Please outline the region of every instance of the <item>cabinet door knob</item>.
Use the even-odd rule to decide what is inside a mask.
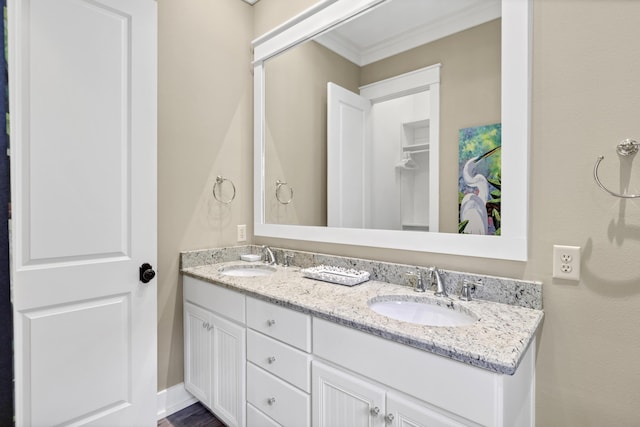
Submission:
[[[385,416],[385,421],[387,424],[391,424],[395,418],[393,414],[391,413],[390,413]]]
[[[269,364],[271,364],[275,362],[276,361],[276,357],[272,356],[269,356],[267,360]]]
[[[377,407],[372,408],[370,411],[371,415],[376,416],[380,413],[380,408],[376,406]]]
[[[267,319],[267,324],[268,326],[272,326],[275,325],[276,321],[272,319],[268,320]]]
[[[209,329],[209,324],[210,323],[206,322],[202,324],[203,328]]]
[[[276,398],[274,397],[272,397],[267,399],[267,403],[270,405],[274,405],[276,401]]]

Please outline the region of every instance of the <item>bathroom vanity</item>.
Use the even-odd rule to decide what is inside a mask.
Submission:
[[[413,426],[534,426],[535,332],[542,318],[542,310],[478,300],[460,301],[457,296],[435,297],[431,291],[418,295],[411,287],[373,280],[353,287],[347,287],[305,278],[298,267],[270,266],[271,271],[260,276],[239,276],[226,274],[229,268],[259,265],[235,261],[187,267],[183,264],[185,339],[185,388],[229,426]],[[392,319],[371,310],[368,303],[381,297],[426,302],[473,314],[476,320],[468,326],[436,327]]]
[[[431,9],[402,9],[406,6],[429,8],[432,2],[406,2],[390,0],[324,0],[253,42],[254,108],[254,236],[524,261],[527,257],[529,111],[530,107],[531,1],[485,0],[464,6],[460,26],[451,29],[451,9]],[[426,269],[296,252],[292,268],[239,262],[236,248],[182,253],[185,333],[185,387],[229,426],[346,426],[534,426],[535,334],[542,318],[541,284],[486,277],[471,301],[459,301],[460,287],[469,274],[453,272],[445,274],[445,288],[451,297],[436,297],[431,289],[419,295],[406,282],[406,274]],[[458,131],[473,124],[501,122],[501,208],[499,236],[459,234],[458,211],[444,210],[441,205],[457,206],[455,200],[437,205],[438,200],[456,196],[456,180],[441,180],[438,165],[458,168],[457,147],[438,141],[454,139]],[[402,130],[403,140],[387,144],[384,152],[372,149],[372,131],[333,133],[336,117],[342,129],[364,129],[331,111],[357,111],[351,108],[330,110],[333,84],[347,88],[367,106],[420,94],[418,104],[429,107],[429,114],[401,118],[390,127]],[[460,44],[462,58],[473,58],[474,68],[446,58],[411,69],[399,69],[400,75],[362,76],[379,73],[367,66],[401,54],[424,59],[424,45],[458,33],[475,29],[482,25],[497,35],[491,48],[499,70],[454,81],[459,72],[478,68],[477,45]],[[444,309],[473,319],[463,326],[434,326],[395,318],[373,311],[370,303],[400,300]],[[299,268],[323,265],[357,268],[371,273],[371,280],[351,288],[304,278]],[[344,41],[352,36],[369,42],[392,26],[398,31],[393,43],[375,51],[353,52]],[[498,114],[476,116],[488,109],[487,97],[498,98]],[[376,203],[392,208],[388,223],[377,223],[382,211]],[[414,167],[397,169],[397,161],[416,158]],[[349,151],[355,160],[335,163]],[[282,260],[296,251],[279,252],[275,258]],[[469,88],[484,90],[481,95],[468,95]],[[446,98],[462,87],[461,98]],[[488,75],[498,86],[485,87]],[[390,58],[387,69],[396,69],[396,61]],[[422,22],[422,18],[441,16],[433,22]],[[255,246],[239,250],[257,253]],[[481,105],[468,104],[474,99],[483,100]],[[464,104],[470,115],[459,114]],[[451,84],[440,93],[440,84]],[[383,165],[366,159],[387,161]],[[379,176],[388,178],[371,184]],[[415,63],[400,59],[402,65]]]

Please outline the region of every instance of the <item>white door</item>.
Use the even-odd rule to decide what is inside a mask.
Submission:
[[[16,426],[71,425],[134,426],[155,426],[157,409],[156,280],[143,284],[139,279],[139,265],[156,263],[156,1],[148,0],[9,0],[12,207],[13,211],[12,263],[15,335]]]
[[[358,228],[368,228],[369,222],[368,214],[369,170],[369,160],[370,122],[371,102],[365,98],[333,83],[329,82],[327,89],[328,93],[327,106],[327,214],[328,226],[335,227]]]

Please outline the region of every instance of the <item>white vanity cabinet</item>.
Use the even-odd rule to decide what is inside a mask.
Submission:
[[[513,376],[491,372],[320,319],[313,318],[313,349],[314,359],[312,372],[313,394],[313,427],[348,425],[379,426],[387,425],[396,426],[470,426],[521,427],[534,425],[534,383],[533,342]],[[349,415],[357,422],[341,418]]]
[[[310,393],[311,389],[310,375],[311,355],[311,316],[251,297],[247,297],[247,411],[249,427],[264,427],[279,426],[306,427],[310,425],[311,403]]]
[[[529,427],[534,426],[534,358],[535,340],[531,343],[514,375],[504,375],[440,356],[240,293],[217,285],[186,277],[184,282],[185,356],[185,387],[228,426],[247,427],[377,427],[458,427],[462,426]]]
[[[246,360],[245,296],[237,292],[184,276],[184,314],[185,360],[184,364],[185,388],[206,406],[229,427],[245,427],[245,368]]]
[[[385,387],[341,369],[334,368],[322,362],[314,361],[312,370],[313,392],[313,427],[357,426],[370,427],[382,426],[396,427],[466,427],[471,424],[460,422],[429,408],[424,402],[420,402],[410,397],[397,392],[387,391]]]

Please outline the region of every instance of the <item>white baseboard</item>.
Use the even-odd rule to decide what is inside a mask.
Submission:
[[[158,392],[158,420],[164,418],[189,406],[198,400],[186,390],[182,382],[167,389]]]

